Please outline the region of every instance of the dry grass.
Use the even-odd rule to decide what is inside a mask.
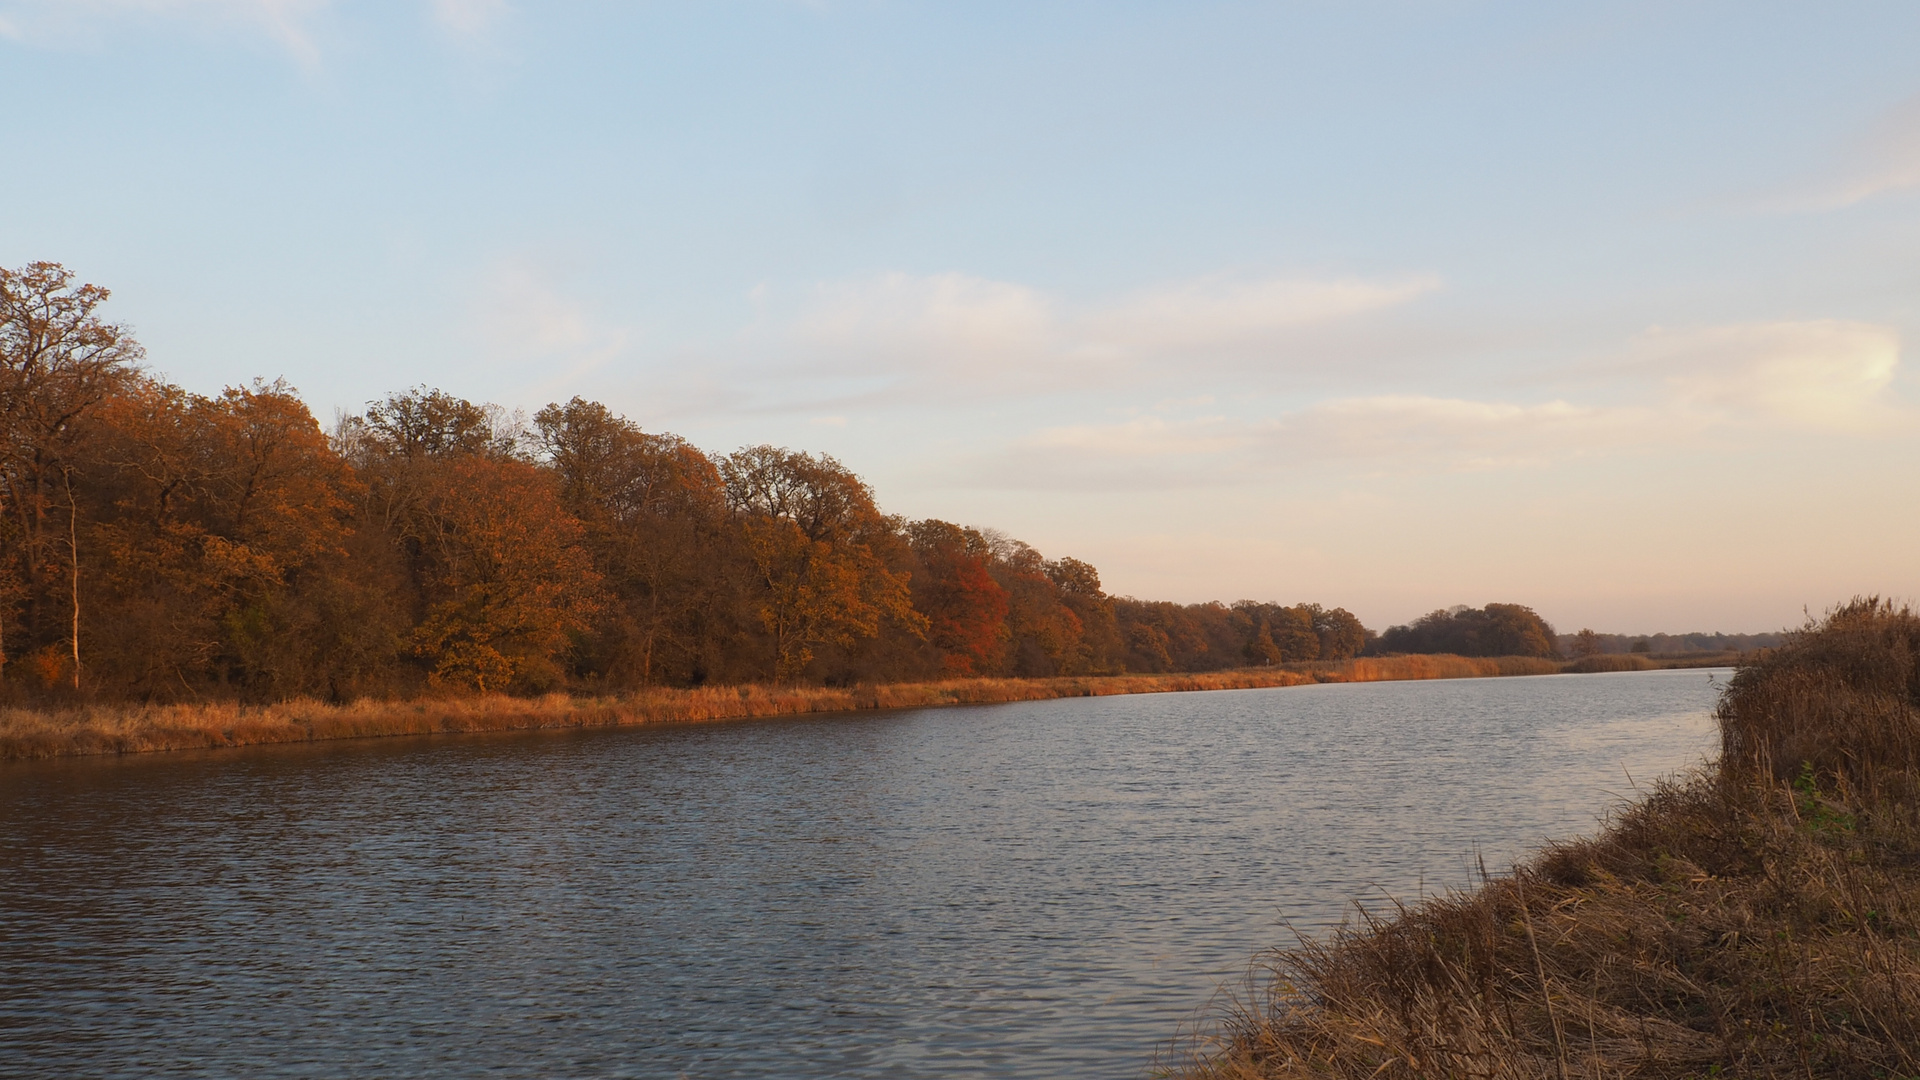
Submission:
[[[1561,673],[1564,667],[1560,661],[1533,657],[1472,658],[1448,654],[1432,655],[1401,655],[1330,662],[1311,662],[1289,666],[1309,672],[1321,681],[1363,682],[1538,675]]]
[[[1579,658],[1567,664],[1565,670],[1571,673],[1599,673],[1652,670],[1658,666],[1647,654],[1601,654]]]
[[[1561,670],[1570,673],[1595,673],[1640,671],[1662,669],[1734,666],[1743,660],[1742,654],[1735,652],[1696,652],[1661,654],[1601,654],[1577,659],[1564,665]]]
[[[397,701],[366,700],[341,706],[303,699],[264,707],[224,703],[152,706],[90,705],[57,710],[0,709],[0,760],[95,754],[115,754],[384,736],[715,721],[814,713],[1128,694],[1288,686],[1308,683],[1473,677],[1556,672],[1559,664],[1522,658],[1472,659],[1447,656],[1410,656],[1208,673],[1031,679],[973,679],[846,688],[749,685],[678,690],[658,689],[607,697],[548,696],[541,698],[482,696]]]
[[[1920,1076],[1920,662],[1920,614],[1867,599],[1849,605],[1738,671],[1719,707],[1724,750],[1715,770],[1665,786],[1621,813],[1599,838],[1555,846],[1512,874],[1381,917],[1361,913],[1344,930],[1268,957],[1260,996],[1231,1014],[1212,1041],[1199,1041],[1184,1076],[1216,1078],[1609,1077],[1686,1078],[1713,1076],[1891,1078]]]

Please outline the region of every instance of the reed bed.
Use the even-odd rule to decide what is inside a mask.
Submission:
[[[1647,654],[1602,654],[1578,658],[1566,665],[1568,673],[1597,673],[1652,670],[1658,666]]]
[[[1329,663],[1294,664],[1211,673],[1020,679],[974,679],[848,687],[751,685],[649,690],[610,696],[551,695],[532,699],[495,695],[399,700],[364,700],[342,705],[304,699],[269,705],[221,703],[155,705],[91,704],[58,709],[0,709],[0,760],[100,754],[118,754],[387,736],[718,721],[846,711],[1113,695],[1293,686],[1307,683],[1475,677],[1556,672],[1558,663],[1524,658],[1479,659],[1448,656],[1405,656]]]
[[[1330,662],[1310,662],[1291,666],[1314,675],[1320,681],[1343,682],[1363,682],[1540,675],[1561,673],[1566,666],[1557,660],[1535,657],[1504,657],[1478,658],[1444,654],[1428,655],[1401,655]]]
[[[1716,652],[1701,652],[1657,654],[1602,654],[1578,658],[1563,665],[1562,670],[1567,673],[1599,673],[1738,666],[1745,658],[1741,653],[1724,651]]]
[[[1718,705],[1723,750],[1715,767],[1657,787],[1592,839],[1559,844],[1481,886],[1381,912],[1360,911],[1339,931],[1263,957],[1252,991],[1228,1005],[1221,1027],[1189,1041],[1181,1076],[1199,1078],[1459,1078],[1713,1077],[1913,1078],[1920,1071],[1920,614],[1870,599],[1855,601],[1741,667]]]

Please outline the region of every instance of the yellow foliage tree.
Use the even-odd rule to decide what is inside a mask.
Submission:
[[[787,680],[798,677],[814,657],[816,647],[848,644],[878,635],[883,619],[891,619],[924,633],[927,620],[912,608],[907,575],[890,572],[864,545],[837,545],[810,539],[794,521],[783,517],[762,517],[742,523],[748,553],[765,588],[758,618],[773,640],[776,679]]]

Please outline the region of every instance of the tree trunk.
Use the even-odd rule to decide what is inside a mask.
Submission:
[[[77,504],[72,487],[71,467],[63,468],[63,477],[69,504],[69,538],[71,573],[71,638],[72,680],[73,689],[77,692],[81,689],[80,649],[79,639],[80,623],[80,596],[79,592],[80,574],[77,549]]]

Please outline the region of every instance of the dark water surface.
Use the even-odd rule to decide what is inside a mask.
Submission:
[[[1290,940],[1281,919],[1312,929],[1338,919],[1347,898],[1467,882],[1475,845],[1497,866],[1547,837],[1584,833],[1628,786],[1697,763],[1712,747],[1710,674],[1693,671],[1354,685],[1108,698],[643,730],[404,740],[0,766],[0,1075],[291,1077],[1136,1077],[1164,1041],[1260,948]]]

